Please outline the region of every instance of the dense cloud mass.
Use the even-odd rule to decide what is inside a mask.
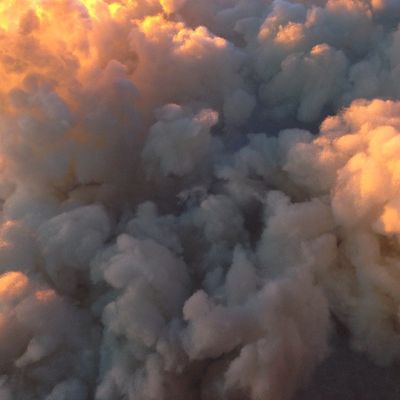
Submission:
[[[1,0],[0,5],[0,391],[0,400],[290,400],[311,383],[316,370],[335,351],[330,344],[339,324],[347,330],[352,351],[367,355],[376,365],[389,366],[400,360],[400,1],[389,0]]]

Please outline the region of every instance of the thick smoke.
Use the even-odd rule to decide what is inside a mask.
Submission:
[[[290,400],[313,380],[314,373],[333,351],[331,341],[339,324],[347,329],[352,350],[365,354],[375,363],[386,367],[400,360],[400,1],[394,0],[5,0],[0,2],[0,219],[0,400]]]

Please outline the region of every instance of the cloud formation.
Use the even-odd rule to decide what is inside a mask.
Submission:
[[[62,0],[6,0],[0,3],[0,203],[0,398],[6,400],[116,400],[122,398],[140,400],[290,400],[311,381],[315,370],[328,356],[337,320],[348,329],[352,349],[367,355],[378,365],[391,365],[400,358],[399,285],[400,183],[400,56],[400,6],[393,0]]]

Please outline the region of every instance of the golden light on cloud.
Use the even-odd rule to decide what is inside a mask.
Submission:
[[[49,302],[55,298],[56,296],[56,294],[54,290],[50,289],[43,289],[45,290],[40,290],[35,292],[35,296],[37,300],[44,303]]]
[[[18,297],[25,292],[28,287],[29,282],[28,277],[24,274],[20,272],[12,271],[14,272],[8,272],[0,275],[0,302],[3,301],[11,300]]]
[[[280,27],[278,32],[276,36],[276,41],[281,44],[288,45],[294,45],[304,39],[304,28],[302,24],[296,23],[291,23],[284,27]]]

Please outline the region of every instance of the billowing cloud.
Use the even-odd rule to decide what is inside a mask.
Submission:
[[[395,0],[6,0],[0,3],[0,313],[0,398],[6,400],[116,400],[122,398],[140,400],[289,400],[312,382],[315,370],[335,351],[330,345],[339,324],[347,329],[352,351],[361,352],[378,365],[389,366],[400,359],[400,272],[400,160],[400,7]]]

